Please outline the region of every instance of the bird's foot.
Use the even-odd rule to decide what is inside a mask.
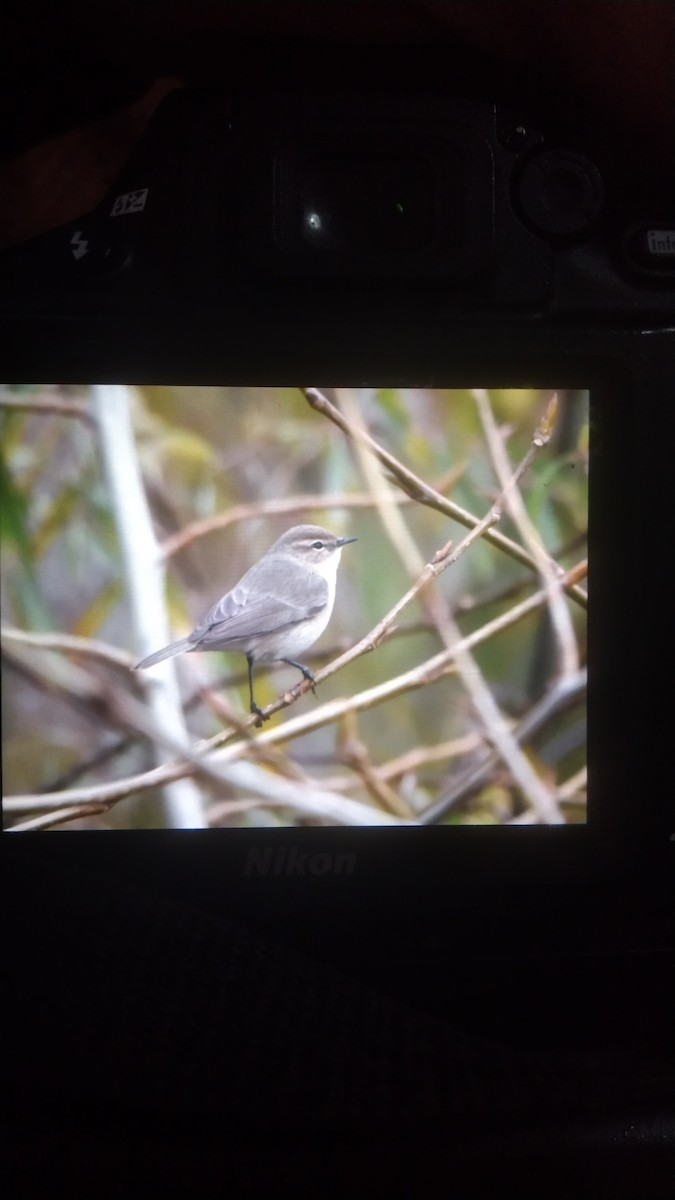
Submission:
[[[255,702],[251,702],[251,713],[256,716],[257,719],[255,723],[257,727],[263,726],[264,722],[270,719],[270,714],[266,714]]]
[[[295,667],[311,685],[311,690],[316,697],[315,676],[311,670],[302,664],[294,660],[284,659],[283,661],[288,665]]]

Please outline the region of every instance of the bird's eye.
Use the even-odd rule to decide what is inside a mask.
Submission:
[[[322,541],[318,540],[312,543],[312,548],[316,549],[317,550],[324,548],[324,544]]]

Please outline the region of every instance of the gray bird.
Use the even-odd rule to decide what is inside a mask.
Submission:
[[[337,571],[343,546],[358,539],[338,537],[317,525],[302,525],[288,530],[270,548],[210,610],[191,634],[153,653],[136,664],[136,669],[146,669],[174,655],[198,650],[239,651],[247,658],[251,711],[264,721],[265,715],[253,698],[253,663],[279,661],[295,667],[314,685],[314,674],[296,658],[313,644],[327,626],[334,605]]]

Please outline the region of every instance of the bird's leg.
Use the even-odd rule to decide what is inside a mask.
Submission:
[[[261,708],[255,702],[253,694],[253,659],[251,655],[247,653],[248,672],[250,699],[250,709],[251,713],[256,715],[261,723],[269,719],[269,715],[265,714]]]
[[[296,668],[301,672],[305,679],[311,683],[313,693],[316,697],[315,677],[311,670],[295,660],[284,658],[281,661]]]

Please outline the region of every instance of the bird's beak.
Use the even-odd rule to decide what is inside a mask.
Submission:
[[[339,548],[347,544],[359,539],[356,537],[341,537],[337,539],[337,544]]]

